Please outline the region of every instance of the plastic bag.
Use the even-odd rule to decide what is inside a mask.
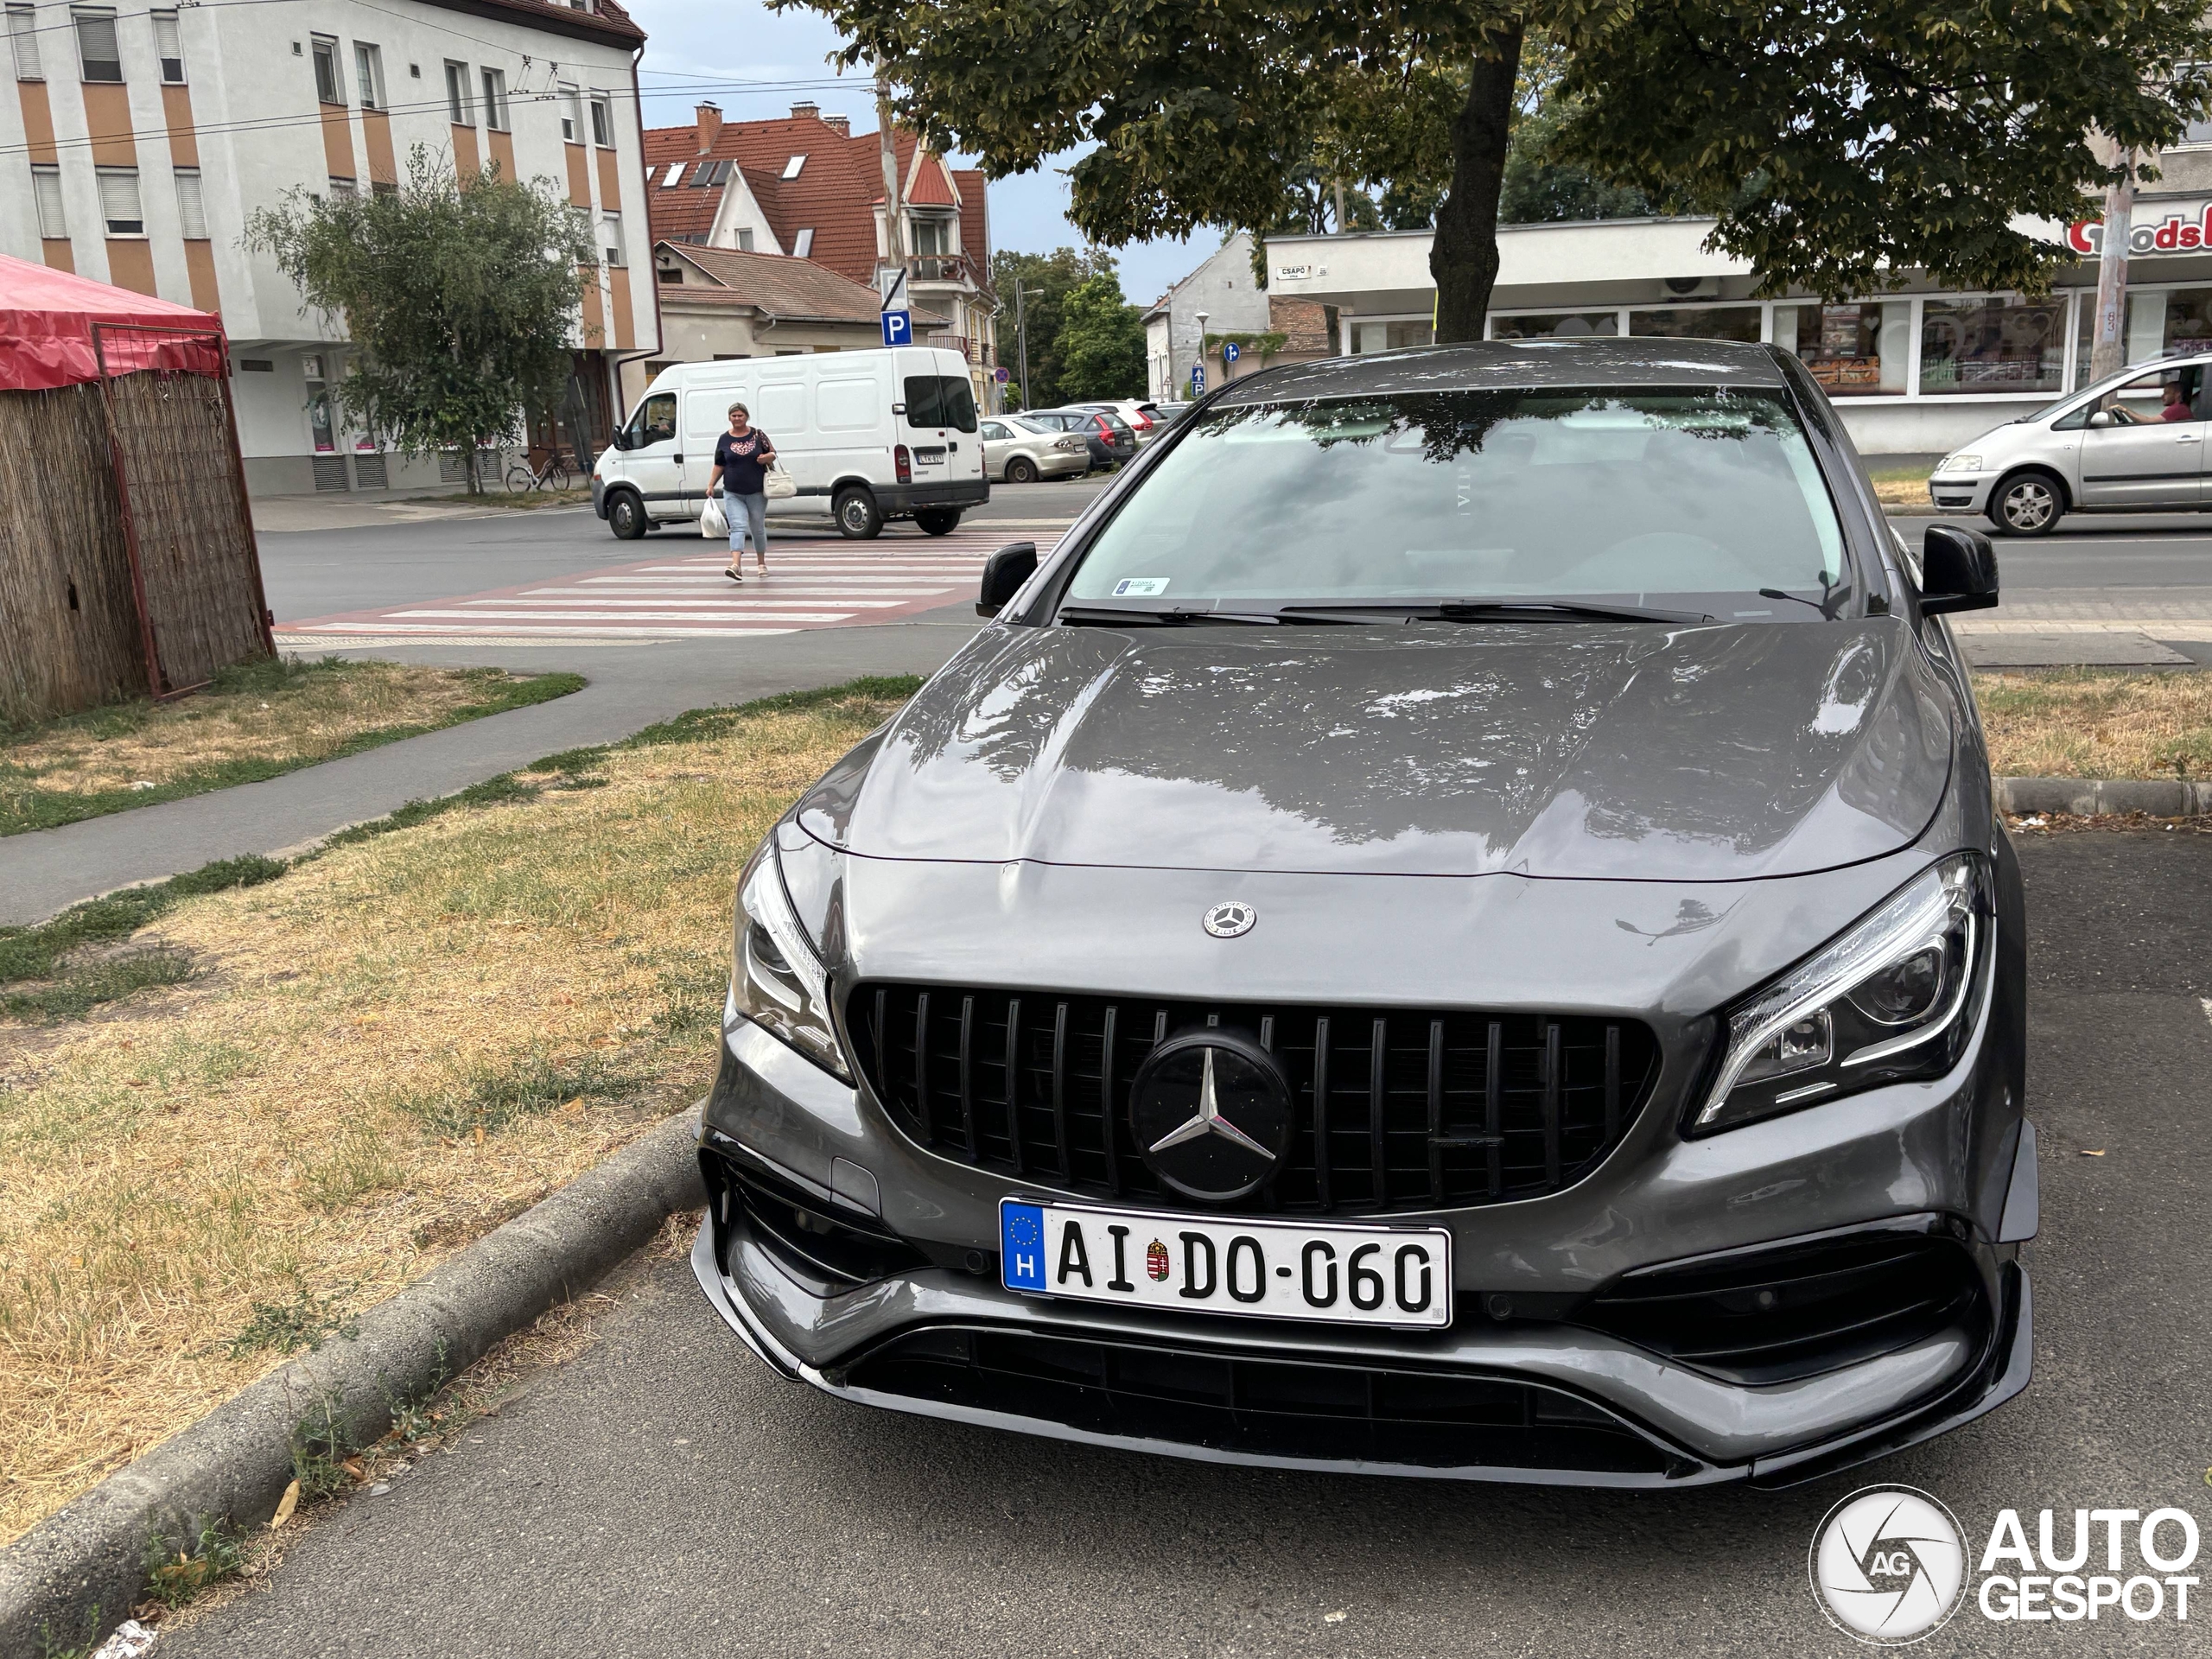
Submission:
[[[706,496],[700,522],[700,533],[703,538],[726,538],[729,533],[729,525],[719,493]]]

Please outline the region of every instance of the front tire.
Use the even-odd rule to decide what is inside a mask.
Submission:
[[[505,475],[505,485],[509,493],[523,493],[531,490],[535,482],[535,475],[525,464],[518,461],[509,466]]]
[[[1016,455],[1007,461],[1005,469],[1006,482],[1025,484],[1036,481],[1039,475],[1038,468],[1034,461],[1025,456]]]
[[[935,537],[945,535],[957,527],[962,516],[962,508],[923,508],[914,513],[915,523],[926,534]]]
[[[836,498],[833,507],[834,517],[842,535],[849,539],[872,539],[880,535],[884,522],[880,511],[871,493],[863,488],[851,487],[842,492]]]
[[[2044,472],[2024,472],[2001,480],[1992,494],[1986,515],[2000,534],[2024,537],[2047,535],[2056,527],[2065,510],[2063,488],[2056,478]]]
[[[643,538],[650,526],[650,521],[640,499],[627,490],[614,494],[607,502],[607,521],[617,539],[633,540]]]

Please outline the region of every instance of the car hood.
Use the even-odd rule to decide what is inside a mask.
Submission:
[[[818,837],[867,857],[1167,868],[1446,875],[1513,872],[1539,877],[1733,880],[1804,873],[1875,857],[1912,842],[1939,807],[1952,762],[1948,693],[1899,620],[1850,622],[1702,626],[1510,624],[1454,629],[993,627],[969,645],[880,734],[825,778],[803,804],[799,822]]]

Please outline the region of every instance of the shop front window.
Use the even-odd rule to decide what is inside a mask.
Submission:
[[[1796,355],[1830,397],[1898,395],[1906,391],[1910,328],[1910,301],[1827,305],[1809,302],[1777,304],[1774,310],[1773,344]]]
[[[2212,289],[2197,288],[2161,291],[2137,290],[2129,294],[2124,335],[2125,363],[2145,361],[2169,353],[2192,353],[2212,350]],[[2079,298],[2074,386],[2077,389],[2089,383],[2097,321],[2096,298],[2093,290],[2084,290]]]
[[[1357,322],[1352,328],[1354,354],[1363,354],[1426,346],[1433,343],[1433,329],[1427,321]]]
[[[1664,338],[1721,340],[1756,343],[1761,340],[1761,308],[1758,305],[1693,306],[1630,312],[1630,335]]]
[[[1492,318],[1491,338],[1497,340],[1611,336],[1618,334],[1618,313],[1607,309],[1574,313],[1554,313]]]
[[[1984,395],[2013,392],[2057,392],[2063,387],[2064,350],[2063,297],[2032,302],[2016,297],[1956,301],[1930,299],[1923,302],[1920,359],[1920,389],[1924,396]]]

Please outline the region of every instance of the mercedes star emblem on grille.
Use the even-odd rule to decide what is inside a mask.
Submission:
[[[1243,1033],[1208,1027],[1172,1038],[1154,1049],[1132,1080],[1129,1117],[1136,1145],[1147,1165],[1167,1187],[1187,1197],[1218,1203],[1252,1193],[1274,1173],[1287,1150],[1293,1116],[1290,1089],[1273,1056]]]
[[[1240,937],[1250,931],[1256,921],[1256,912],[1254,906],[1242,901],[1226,901],[1215,905],[1205,912],[1202,925],[1206,931],[1216,938],[1227,938]]]

